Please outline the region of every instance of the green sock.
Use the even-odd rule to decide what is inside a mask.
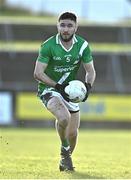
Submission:
[[[62,146],[67,147],[69,146],[69,143],[67,139],[64,139],[62,142]]]

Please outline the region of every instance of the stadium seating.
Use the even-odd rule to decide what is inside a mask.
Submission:
[[[94,87],[94,92],[103,92],[126,93],[130,93],[131,89],[131,85],[130,81],[131,73],[130,69],[131,65],[131,52],[126,53],[118,52],[120,53],[104,52],[97,52],[93,51],[94,60],[97,73],[97,78]],[[36,88],[36,83],[33,77],[33,72],[35,61],[37,57],[38,52],[32,52],[28,51],[24,52],[16,51],[18,52],[11,51],[10,49],[7,51],[0,51],[0,69],[1,73],[0,74],[1,84],[0,89],[4,89],[8,88],[16,90],[28,90],[35,91],[37,87]],[[57,32],[55,26],[51,25],[38,25],[16,24],[0,24],[0,41],[10,41],[8,40],[15,41],[43,41],[49,37]],[[84,37],[91,43],[93,42],[98,43],[131,43],[131,27],[109,26],[80,26],[77,33]],[[82,72],[82,68],[80,68],[79,74],[79,78],[83,80]]]

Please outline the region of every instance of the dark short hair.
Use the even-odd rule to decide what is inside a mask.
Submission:
[[[63,13],[59,16],[58,21],[62,20],[69,19],[75,22],[77,21],[77,18],[75,14],[70,12],[66,12],[64,13]]]

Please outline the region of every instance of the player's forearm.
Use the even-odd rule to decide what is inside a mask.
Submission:
[[[39,74],[35,74],[34,77],[35,79],[44,83],[48,85],[48,86],[55,87],[56,83],[55,81],[54,81],[44,73],[37,73]]]
[[[92,84],[90,85],[92,86],[94,82],[96,77],[96,73],[94,69],[90,70],[92,71],[86,72],[85,78],[85,82]]]

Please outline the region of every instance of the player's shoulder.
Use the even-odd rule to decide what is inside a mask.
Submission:
[[[80,44],[87,43],[88,45],[88,41],[82,37],[78,35],[75,35],[76,38],[79,44],[80,42]]]
[[[52,36],[46,40],[41,44],[41,47],[49,47],[56,43],[56,35]]]

